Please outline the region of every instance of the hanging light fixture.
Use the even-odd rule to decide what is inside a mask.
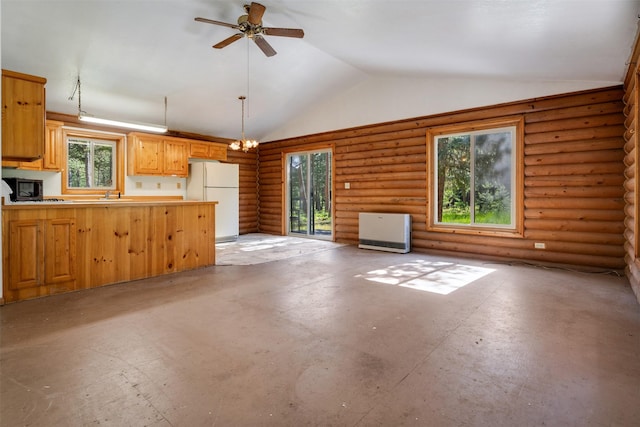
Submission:
[[[76,86],[72,94],[68,100],[72,100],[76,92],[78,93],[78,118],[80,121],[97,124],[144,131],[160,133],[164,133],[168,131],[166,124],[167,98],[164,99],[165,115],[165,125],[159,125],[134,122],[113,120],[110,119],[100,118],[90,115],[83,111],[81,105],[81,85],[80,78],[78,75]]]
[[[258,146],[259,142],[255,140],[248,140],[245,138],[244,127],[244,102],[246,98],[245,96],[241,96],[238,98],[242,103],[242,118],[241,139],[237,140],[230,144],[230,148],[234,150],[238,150],[242,149],[243,152],[248,152],[249,150]]]

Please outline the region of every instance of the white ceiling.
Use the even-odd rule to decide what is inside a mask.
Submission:
[[[242,14],[244,1],[188,0],[147,1],[86,0],[64,1],[1,0],[1,68],[47,77],[47,111],[77,114],[77,97],[70,101],[78,73],[82,81],[82,108],[90,115],[155,123],[164,122],[164,96],[168,98],[167,123],[171,129],[230,138],[239,137],[241,106],[238,96],[247,95],[246,136],[270,139],[445,111],[574,90],[614,85],[622,82],[636,33],[640,4],[639,0],[434,0],[414,1],[392,0],[261,0],[266,7],[263,26],[301,28],[306,32],[304,39],[265,36],[278,53],[269,59],[247,38],[219,50],[210,47],[236,32],[230,28],[194,22],[196,16],[232,23]]]

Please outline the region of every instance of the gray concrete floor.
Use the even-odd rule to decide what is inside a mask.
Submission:
[[[1,308],[0,426],[307,426],[530,426],[640,426],[640,308],[625,278],[410,253],[402,255],[342,247],[310,255],[250,266],[218,266],[185,273],[7,305]]]

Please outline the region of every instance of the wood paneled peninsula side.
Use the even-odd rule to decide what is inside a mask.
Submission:
[[[143,202],[122,200],[47,204],[13,204],[3,206],[3,290],[4,302],[13,302],[43,296],[73,291],[215,265],[215,202],[184,201],[180,200]]]

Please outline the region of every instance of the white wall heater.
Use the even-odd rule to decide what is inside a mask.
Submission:
[[[400,253],[406,253],[411,251],[411,216],[407,214],[369,213],[359,213],[359,248],[379,250]]]

